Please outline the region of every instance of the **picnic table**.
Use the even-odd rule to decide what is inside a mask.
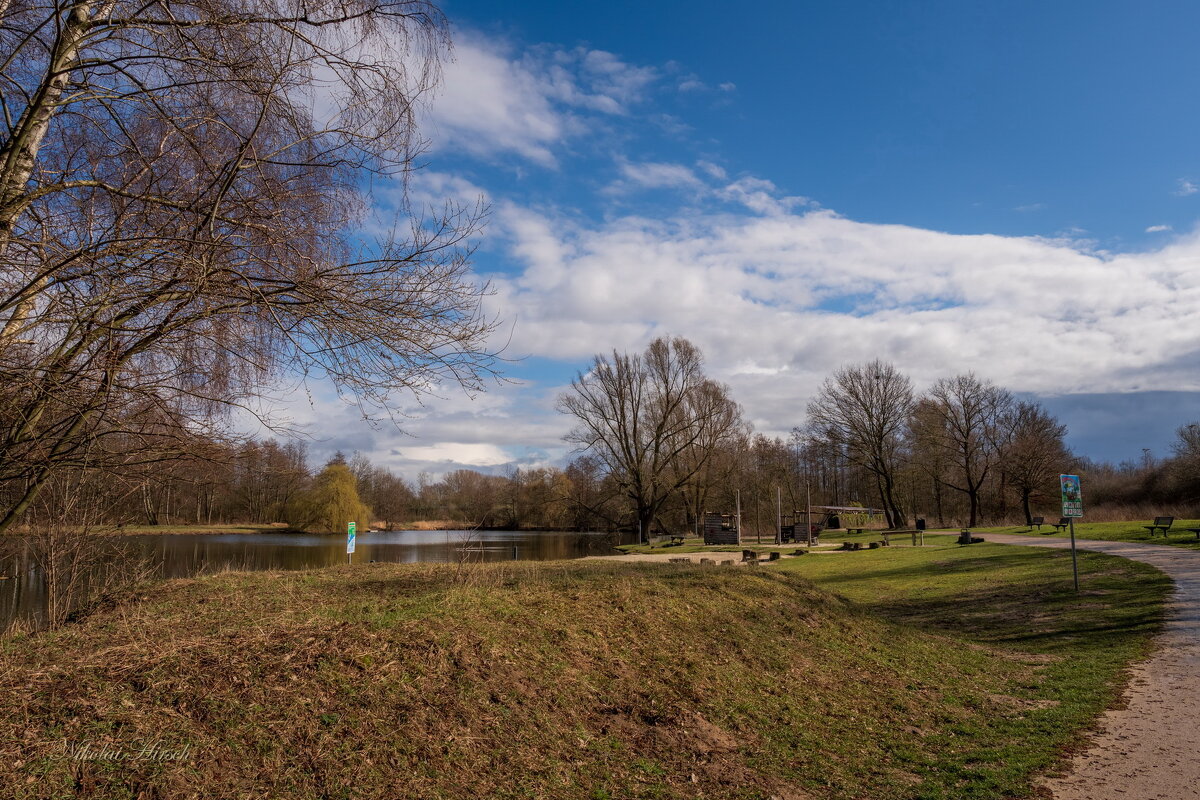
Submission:
[[[890,546],[890,536],[903,534],[906,535],[911,535],[913,546],[918,546],[918,539],[920,546],[923,546],[923,538],[924,530],[920,529],[897,529],[895,530],[886,530],[882,531],[885,546]]]

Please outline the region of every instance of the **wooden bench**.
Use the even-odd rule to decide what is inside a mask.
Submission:
[[[1035,528],[1040,532],[1040,527],[1045,524],[1044,517],[1040,516],[1032,517],[1028,527]]]
[[[861,535],[867,529],[859,527],[853,528],[848,527],[844,529],[847,534],[857,534]]]
[[[1165,539],[1168,535],[1168,531],[1171,527],[1174,520],[1174,516],[1161,516],[1155,518],[1153,524],[1148,526],[1142,526],[1149,531],[1152,539],[1156,531],[1161,530]],[[1200,538],[1200,533],[1197,537]]]
[[[918,538],[919,540],[919,546],[923,546],[923,537],[924,531],[919,529],[900,529],[896,530],[886,530],[882,531],[883,538],[885,546],[890,546],[890,535],[911,535],[913,546],[918,546]]]
[[[1050,523],[1056,532],[1061,532],[1066,530],[1071,524],[1071,518],[1065,517],[1060,517],[1059,521],[1055,523]]]
[[[668,546],[678,546],[683,545],[685,541],[685,537],[681,535],[670,535],[670,541]]]
[[[1188,532],[1192,532],[1196,534],[1198,542],[1200,539],[1200,528],[1182,528],[1181,530]]]

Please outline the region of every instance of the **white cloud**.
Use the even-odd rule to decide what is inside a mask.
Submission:
[[[429,135],[438,147],[458,148],[478,157],[510,153],[549,168],[557,164],[556,150],[565,140],[588,131],[581,114],[625,115],[630,105],[640,101],[647,87],[658,78],[654,68],[629,65],[611,53],[583,48],[564,50],[542,46],[518,55],[500,43],[463,33],[456,43],[454,59],[445,66],[443,85],[432,103],[426,123]]]
[[[723,82],[718,85],[719,89],[726,92],[731,92],[736,90],[736,84],[732,82]]]
[[[1177,187],[1173,193],[1177,196],[1188,196],[1196,193],[1200,190],[1200,186],[1193,181],[1181,178],[1177,182]]]
[[[1146,228],[1145,231],[1147,233],[1168,232],[1173,230],[1172,225],[1159,224],[1161,225],[1153,225]]]
[[[440,442],[427,446],[411,446],[403,449],[402,453],[408,460],[417,461],[472,466],[497,466],[510,462],[513,458],[495,444],[485,443]]]
[[[783,214],[797,208],[813,204],[809,198],[780,196],[776,186],[771,181],[752,177],[743,177],[725,186],[718,191],[718,195],[727,200],[738,203],[757,213],[764,214]]]
[[[707,188],[691,168],[681,164],[657,162],[631,162],[622,159],[617,166],[622,179],[610,187],[610,191],[622,191],[632,187],[652,189],[666,188],[700,190]]]

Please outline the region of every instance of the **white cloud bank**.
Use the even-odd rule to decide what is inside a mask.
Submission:
[[[715,214],[656,220],[625,216],[593,228],[583,228],[510,207],[497,220],[512,238],[512,253],[526,265],[520,275],[495,277],[498,311],[517,319],[512,351],[574,362],[608,349],[639,349],[656,334],[687,335],[704,349],[712,372],[726,380],[760,429],[779,433],[802,421],[805,402],[822,379],[841,364],[879,357],[892,360],[922,387],[937,378],[972,370],[1015,390],[1041,393],[1118,392],[1155,388],[1200,389],[1200,372],[1180,369],[1180,362],[1200,360],[1200,235],[1183,236],[1160,250],[1139,254],[1096,253],[1069,241],[982,235],[954,235],[904,226],[859,223],[826,211],[746,216]]]
[[[554,411],[554,397],[595,352],[638,350],[660,333],[686,336],[703,348],[710,373],[727,383],[758,431],[781,436],[803,421],[806,403],[826,376],[842,364],[880,357],[892,361],[922,389],[938,378],[972,370],[1013,390],[1043,394],[1142,391],[1157,388],[1200,391],[1200,234],[1187,235],[1155,251],[1137,254],[1096,253],[1066,241],[984,235],[955,235],[903,226],[860,223],[826,211],[745,216],[721,214],[657,220],[628,216],[590,227],[572,225],[513,205],[502,205],[493,226],[523,269],[514,275],[495,275],[495,309],[513,324],[510,356],[528,355],[564,361],[561,377],[542,386],[503,386],[472,401],[457,394],[412,411],[411,438],[380,429],[358,448],[413,477],[421,468],[437,474],[459,466],[497,468],[506,462],[545,463],[565,456],[568,420]]]

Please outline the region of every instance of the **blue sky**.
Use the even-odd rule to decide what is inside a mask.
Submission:
[[[514,382],[472,399],[451,388],[409,411],[406,433],[367,427],[329,397],[292,408],[298,421],[313,423],[314,450],[357,449],[406,474],[562,462],[568,421],[553,411],[554,398],[595,351],[638,349],[663,332],[688,336],[706,352],[710,372],[727,383],[758,430],[780,436],[803,421],[805,402],[828,372],[847,362],[886,357],[925,388],[935,379],[971,370],[1023,394],[1040,397],[1070,425],[1070,443],[1083,455],[1114,460],[1140,457],[1143,446],[1165,455],[1175,426],[1200,418],[1200,124],[1200,51],[1191,40],[1200,26],[1200,6],[1189,3],[748,2],[565,3],[452,0],[444,5],[455,29],[456,55],[422,123],[431,146],[412,192],[419,201],[485,198],[493,210],[474,263],[497,290],[490,307],[504,320]]]

